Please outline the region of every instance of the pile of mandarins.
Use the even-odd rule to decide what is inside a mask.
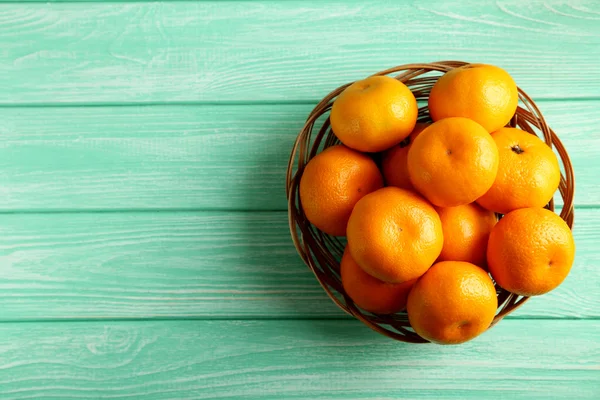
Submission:
[[[377,314],[392,314],[406,309],[411,326],[423,338],[441,344],[462,343],[479,335],[490,326],[499,305],[493,280],[507,291],[524,296],[540,295],[555,289],[568,275],[574,260],[574,241],[569,227],[559,216],[544,208],[552,198],[560,182],[559,163],[551,148],[536,136],[516,128],[506,127],[515,113],[518,102],[517,86],[509,74],[498,66],[471,64],[452,70],[441,76],[431,90],[428,107],[432,123],[417,123],[418,107],[413,93],[402,82],[387,76],[373,76],[350,85],[335,100],[330,115],[332,131],[343,144],[330,147],[313,157],[304,169],[300,183],[300,202],[306,218],[321,231],[330,235],[347,237],[347,246],[341,261],[341,279],[346,294],[362,309]],[[373,159],[379,152],[382,156],[380,167]]]

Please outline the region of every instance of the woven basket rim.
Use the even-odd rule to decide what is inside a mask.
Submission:
[[[324,149],[340,142],[332,132],[328,114],[335,98],[354,81],[339,87],[327,94],[311,111],[295,142],[290,155],[286,177],[286,194],[288,201],[288,217],[290,233],[295,247],[302,260],[314,274],[321,286],[334,303],[345,312],[353,316],[372,329],[395,340],[413,343],[425,343],[429,341],[418,336],[410,326],[406,311],[390,315],[379,315],[367,312],[357,307],[345,292],[341,284],[339,272],[339,262],[345,246],[340,238],[330,236],[318,230],[304,216],[300,202],[298,190],[299,182],[307,162],[317,154],[322,145]],[[520,104],[509,124],[540,137],[558,153],[560,162],[565,170],[561,172],[559,193],[563,200],[563,204],[560,216],[572,230],[574,219],[573,201],[575,185],[573,168],[568,154],[559,138],[549,126],[535,102],[522,89],[518,88]],[[432,86],[442,74],[458,67],[471,64],[463,61],[440,61],[431,63],[418,63],[401,65],[381,71],[371,76],[390,75],[407,85],[418,100],[426,100]],[[496,285],[498,300],[498,310],[490,328],[525,303],[529,298],[508,292]],[[419,107],[419,120],[423,121],[429,119],[427,106]],[[326,117],[318,131],[314,132],[317,121],[322,117]],[[554,199],[545,207],[554,212]],[[431,76],[422,76],[433,72],[438,74]]]

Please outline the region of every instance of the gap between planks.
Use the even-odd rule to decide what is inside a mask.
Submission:
[[[56,318],[42,319],[38,318],[34,319],[6,319],[0,320],[0,324],[37,324],[60,323],[105,323],[115,322],[119,323],[156,322],[208,321],[315,321],[342,321],[355,320],[354,317],[345,314],[340,316],[318,316],[314,317],[296,316],[284,316],[278,315],[270,317],[264,316],[234,316],[230,317],[226,316],[171,316],[143,317],[137,318],[133,317],[121,318],[117,317],[101,318]],[[533,321],[600,321],[600,317],[539,317],[515,316],[509,315],[503,319],[508,320]]]
[[[0,215],[12,215],[19,214],[30,215],[77,214],[117,214],[121,213],[136,214],[167,213],[195,213],[216,214],[225,212],[230,213],[282,213],[287,212],[287,209],[273,208],[275,209],[241,209],[219,208],[157,208],[153,209],[139,208],[141,209],[134,208],[128,209],[123,209],[62,209],[40,210],[33,209],[15,210],[0,210]],[[589,210],[600,209],[600,204],[575,205],[575,210]],[[557,205],[554,212],[560,212],[562,205]]]
[[[233,100],[213,101],[160,101],[138,102],[91,102],[87,103],[75,102],[45,103],[0,103],[0,108],[82,108],[105,107],[139,107],[192,106],[238,106],[301,105],[316,105],[321,99],[316,99],[272,100],[243,100],[237,101]],[[533,99],[537,103],[546,103],[572,101],[600,101],[600,96],[572,96],[568,97],[557,97]],[[0,4],[7,3],[0,0]],[[327,95],[327,93],[323,93],[323,97]],[[331,90],[336,89],[332,86]]]

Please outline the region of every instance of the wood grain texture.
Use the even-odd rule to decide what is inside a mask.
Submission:
[[[0,108],[0,193],[2,197],[0,211],[138,209],[268,210],[286,210],[285,187],[285,169],[294,140],[311,108],[307,105],[265,106],[231,106],[64,107],[46,108]],[[600,188],[597,184],[597,172],[600,168],[597,150],[600,146],[600,134],[597,128],[600,123],[600,101],[544,101],[539,104],[550,124],[557,132],[571,155],[576,175],[576,205],[600,205]]]
[[[225,213],[219,212],[181,213],[14,214],[0,216],[0,321],[111,318],[218,318],[345,318],[343,312],[335,307],[296,253],[289,237],[286,212]],[[600,251],[597,246],[600,235],[600,209],[577,210],[575,236],[577,247],[576,262],[568,279],[552,293],[532,300],[511,316],[518,318],[600,318]]]
[[[384,1],[116,1],[0,2],[0,300],[0,399],[291,399],[547,399],[600,399],[600,248],[600,188],[597,184],[600,110],[600,3],[594,0]],[[575,235],[578,252],[571,276],[555,292],[534,299],[482,337],[461,347],[415,346],[394,342],[374,333],[336,308],[298,257],[289,238],[283,177],[292,143],[312,105],[337,86],[396,64],[456,59],[497,64],[509,70],[521,87],[534,97],[571,154],[577,177]]]
[[[581,0],[574,4],[562,1],[526,2],[519,0],[485,1],[376,1],[328,2],[312,1],[261,1],[217,2],[55,3],[4,4],[0,9],[0,104],[196,102],[252,101],[315,101],[339,85],[398,64],[456,59],[496,64],[506,68],[523,88],[536,98],[597,98],[600,87],[600,69],[598,49],[600,42],[599,3],[594,0]]]
[[[15,324],[0,324],[0,395],[3,399],[138,398],[147,400],[170,399],[428,399],[497,399],[501,392],[503,399],[597,399],[600,394],[600,321],[513,321],[506,321],[470,343],[460,346],[410,345],[394,342],[353,321],[231,321],[91,323]]]

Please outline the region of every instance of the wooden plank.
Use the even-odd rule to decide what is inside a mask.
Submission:
[[[285,213],[157,213],[17,214],[0,216],[0,268],[3,278],[0,282],[0,320],[173,317],[224,317],[337,316],[342,314],[331,303],[297,255],[289,237]]]
[[[0,321],[21,321],[66,319],[127,318],[311,318],[346,317],[327,296],[296,253],[289,237],[286,213],[203,212],[199,213],[134,213],[16,214],[0,215]],[[511,316],[518,318],[600,318],[600,251],[596,243],[600,233],[600,209],[577,210],[575,235],[577,246],[576,262],[570,275],[561,287],[549,294],[532,300]]]
[[[294,139],[309,111],[307,106],[286,106],[280,111],[268,106],[251,107],[238,106],[163,106],[149,107],[0,108],[0,131],[4,137],[0,144],[0,192],[5,200],[0,203],[0,210],[143,209],[285,209],[285,170]]]
[[[0,192],[2,196],[0,211],[139,209],[269,210],[287,210],[284,187],[287,161],[295,138],[311,108],[307,105],[265,106],[231,106],[70,107],[46,108],[0,108]],[[579,205],[600,205],[600,194],[596,173],[600,168],[596,150],[600,147],[600,136],[597,131],[600,120],[600,101],[540,102],[540,107],[570,152],[576,175],[577,188],[575,201]]]
[[[600,44],[599,3],[594,0],[581,0],[575,5],[563,1],[540,4],[517,0],[489,1],[373,1],[330,2],[297,0],[284,2],[256,1],[230,2],[225,8],[220,2],[52,3],[3,4],[0,12],[0,104],[111,103],[259,101],[315,101],[339,85],[395,65],[451,59],[464,59],[501,65],[514,75],[517,82],[535,98],[567,98],[597,97],[600,89],[600,67],[597,48]]]
[[[459,346],[412,345],[395,342],[371,331],[356,321],[199,321],[21,324],[0,324],[0,396],[7,399],[126,398],[142,398],[147,400],[228,398],[259,399],[467,399],[497,399],[500,393],[510,399],[597,399],[600,394],[600,321],[505,321],[472,342]]]

